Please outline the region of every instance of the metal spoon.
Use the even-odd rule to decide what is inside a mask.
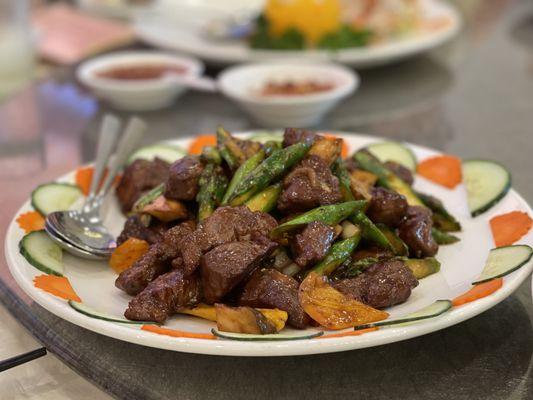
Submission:
[[[118,120],[113,123],[111,118],[103,121],[97,153],[97,158],[94,175],[89,195],[80,211],[60,211],[52,213],[47,217],[45,227],[51,238],[72,254],[87,258],[108,258],[116,246],[115,238],[108,231],[101,220],[100,211],[103,201],[116,175],[131,153],[136,148],[146,129],[146,124],[139,119],[134,117],[130,121],[118,145],[116,153],[109,163],[107,175],[99,192],[97,189],[114,143],[113,137],[107,138],[108,132],[118,131]],[[110,136],[117,136],[111,132]]]
[[[175,73],[169,73],[164,76],[164,78],[166,81],[178,86],[184,86],[188,88],[194,89],[205,92],[209,92],[213,93],[219,91],[216,80],[206,76],[185,76]]]

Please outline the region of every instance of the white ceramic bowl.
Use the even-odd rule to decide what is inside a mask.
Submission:
[[[134,52],[122,52],[105,55],[92,59],[82,64],[77,70],[77,77],[79,81],[93,91],[96,96],[107,101],[114,107],[118,109],[132,111],[148,111],[166,107],[173,103],[175,99],[186,91],[186,87],[179,85],[171,80],[165,78],[145,80],[117,80],[105,79],[97,76],[97,72],[114,67],[133,65],[162,64],[185,67],[184,77],[192,77],[199,76],[203,73],[204,65],[199,61],[193,58],[162,53],[145,51],[136,51]]]
[[[218,78],[218,85],[221,92],[233,100],[258,123],[265,127],[284,127],[288,126],[301,127],[307,127],[315,125],[321,121],[325,114],[329,111],[340,101],[355,91],[359,84],[359,77],[354,71],[344,67],[332,64],[280,63],[267,63],[263,64],[250,64],[230,68],[222,72]],[[261,96],[257,93],[270,81],[288,81],[296,82],[311,80],[335,85],[332,89],[314,94],[298,95]]]

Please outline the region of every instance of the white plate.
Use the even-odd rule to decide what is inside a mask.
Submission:
[[[384,328],[358,336],[273,342],[245,342],[225,340],[213,340],[170,337],[140,330],[139,327],[97,320],[77,312],[64,301],[34,287],[31,280],[42,273],[33,267],[19,254],[18,244],[24,233],[18,226],[14,218],[8,229],[5,246],[7,260],[11,273],[24,291],[43,307],[60,317],[77,325],[114,338],[142,345],[178,351],[216,355],[267,356],[298,355],[333,352],[370,347],[412,338],[450,326],[473,317],[495,305],[507,297],[526,279],[533,269],[532,262],[505,277],[503,287],[491,295],[452,310],[439,317],[409,326]],[[422,280],[406,303],[387,309],[391,316],[400,316],[420,309],[439,299],[452,299],[468,290],[483,268],[490,249],[494,247],[488,222],[492,216],[518,209],[532,215],[532,210],[519,194],[513,190],[499,203],[486,213],[473,219],[468,215],[464,186],[460,185],[454,190],[449,190],[417,177],[414,187],[443,199],[446,206],[460,221],[464,229],[459,235],[462,241],[453,245],[441,246],[437,257],[442,264],[440,272]],[[86,305],[115,316],[122,316],[130,297],[113,286],[116,275],[104,262],[93,262],[75,258],[65,253],[65,273],[76,292]],[[214,324],[189,316],[171,316],[164,327],[189,332],[209,333]],[[105,218],[107,224],[115,234],[120,231],[124,220],[115,201],[111,196]],[[349,146],[350,152],[380,139],[375,137],[360,135],[339,134]],[[419,160],[439,153],[420,146],[410,145]],[[518,242],[533,245],[533,231],[529,233]],[[29,201],[18,211],[17,215],[31,209]],[[175,141],[177,145],[187,147],[190,139]],[[71,174],[63,178],[67,180],[73,178]]]
[[[146,42],[154,46],[190,54],[211,63],[222,65],[235,63],[281,59],[297,59],[301,61],[333,61],[356,67],[367,67],[381,65],[400,60],[428,50],[440,45],[452,38],[459,31],[461,24],[461,17],[455,8],[451,5],[438,0],[422,0],[424,14],[428,17],[441,17],[449,21],[439,29],[412,34],[403,38],[367,47],[347,49],[336,51],[314,50],[292,51],[257,50],[249,48],[245,42],[216,42],[200,34],[199,28],[192,26],[185,27],[183,23],[178,23],[176,18],[168,16],[171,13],[149,12],[139,13],[135,19],[134,25],[137,35]]]

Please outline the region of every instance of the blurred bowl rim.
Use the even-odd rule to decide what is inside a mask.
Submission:
[[[137,65],[149,62],[163,62],[175,65],[183,66],[187,68],[183,75],[186,76],[200,76],[203,72],[205,68],[203,62],[193,57],[157,51],[121,51],[98,56],[85,61],[76,68],[76,79],[87,87],[102,91],[119,91],[138,92],[142,90],[165,90],[174,89],[180,85],[163,78],[141,80],[118,80],[102,78],[97,77],[95,72],[112,66]]]
[[[326,102],[342,99],[356,91],[360,85],[360,78],[358,73],[354,70],[341,65],[326,62],[322,63],[305,63],[297,62],[276,62],[254,63],[242,64],[225,69],[218,75],[217,80],[218,86],[221,93],[226,96],[240,102],[252,103],[258,105],[301,105]],[[288,70],[304,69],[311,70],[316,69],[317,72],[324,72],[337,79],[335,87],[326,91],[312,94],[294,95],[256,96],[249,89],[248,92],[237,89],[230,83],[236,79],[245,79],[245,74],[260,70],[264,76],[258,77],[254,77],[266,82],[268,78],[266,75],[270,71],[274,72]],[[320,75],[320,80],[324,80],[324,75]]]

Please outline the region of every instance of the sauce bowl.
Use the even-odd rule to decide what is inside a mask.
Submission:
[[[108,102],[116,109],[131,111],[148,111],[163,108],[170,105],[188,89],[185,85],[180,85],[179,80],[171,78],[176,74],[185,79],[194,79],[200,77],[204,69],[204,65],[199,61],[193,58],[156,52],[143,51],[113,53],[94,58],[80,65],[76,73],[78,81],[91,90],[97,97]],[[129,67],[138,69],[145,66],[153,70],[154,67],[167,66],[169,74],[162,71],[160,76],[144,79],[140,76],[126,78],[125,70]],[[124,74],[124,78],[102,76],[114,70],[118,72],[119,68]]]
[[[340,101],[354,92],[359,85],[359,78],[356,72],[348,68],[333,64],[318,64],[277,62],[275,63],[249,64],[230,68],[222,72],[218,78],[218,88],[226,96],[234,101],[258,123],[263,127],[276,128],[287,126],[302,127],[308,127],[318,124],[329,110],[335,107]],[[302,94],[264,94],[264,89],[271,83],[283,86],[284,84],[299,85],[305,85],[311,82],[332,87],[326,90]]]

